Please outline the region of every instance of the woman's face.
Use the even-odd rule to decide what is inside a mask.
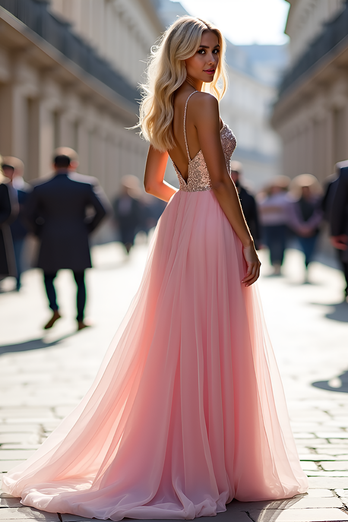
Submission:
[[[220,47],[218,38],[212,31],[204,31],[201,40],[199,48],[193,56],[186,60],[185,60],[187,72],[187,78],[190,78],[195,81],[209,83],[213,81],[216,69],[219,63]]]

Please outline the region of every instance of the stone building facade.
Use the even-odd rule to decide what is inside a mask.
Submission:
[[[147,147],[134,130],[126,130],[136,124],[140,94],[137,87],[142,78],[150,48],[163,30],[151,0],[24,0],[0,0],[0,154],[20,157],[25,163],[25,179],[30,180],[47,175],[51,169],[52,150],[59,146],[70,146],[78,151],[80,158],[80,173],[97,176],[111,200],[119,188],[119,181],[123,175],[132,174],[141,178],[143,174]]]
[[[272,124],[281,137],[283,145],[283,173],[291,177],[306,172],[313,174],[322,181],[333,172],[335,163],[348,158],[348,84],[347,80],[348,58],[348,2],[341,0],[291,0],[289,13],[285,32],[290,36],[290,65],[280,86],[279,97],[273,109]]]
[[[270,111],[276,95],[276,85],[273,78],[261,78],[257,70],[257,63],[249,58],[247,49],[236,46],[227,41],[227,50],[226,57],[229,87],[221,103],[221,114],[223,119],[233,130],[237,138],[237,147],[232,157],[243,164],[244,175],[253,189],[257,190],[265,186],[270,179],[277,175],[281,174],[281,144],[279,138],[270,125]],[[270,49],[260,49],[262,55],[266,56]],[[284,49],[279,50],[285,54]]]

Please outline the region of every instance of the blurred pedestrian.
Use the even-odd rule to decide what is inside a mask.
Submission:
[[[141,204],[141,217],[138,229],[141,232],[145,232],[146,235],[148,235],[151,229],[155,227],[166,206],[166,202],[158,199],[145,192],[141,196],[140,200]]]
[[[51,318],[43,328],[50,329],[61,316],[58,307],[54,282],[58,269],[72,269],[77,286],[77,313],[78,331],[88,326],[84,321],[84,312],[86,300],[85,275],[85,270],[91,266],[89,242],[88,236],[98,225],[106,215],[107,202],[95,179],[88,176],[83,176],[74,172],[78,161],[76,156],[72,168],[69,156],[60,154],[54,157],[54,174],[50,179],[38,182],[29,196],[26,207],[26,217],[33,231],[40,240],[40,246],[38,262],[37,266],[43,270],[45,287],[50,307],[53,313]],[[92,217],[89,212],[90,207],[95,211]]]
[[[330,215],[331,235],[331,243],[340,253],[340,257],[346,281],[345,295],[345,299],[348,303],[348,161],[337,163],[337,171],[339,175],[332,188],[331,186],[332,202]]]
[[[29,184],[25,183],[23,178],[24,168],[23,162],[19,158],[7,156],[3,158],[3,162],[2,167],[4,175],[9,179],[12,187],[16,194],[19,207],[18,215],[10,225],[13,242],[16,267],[17,274],[16,277],[16,290],[19,291],[21,287],[21,275],[23,271],[23,260],[22,258],[25,239],[28,234],[28,228],[25,223],[24,216],[24,206],[31,188]]]
[[[245,218],[248,225],[251,233],[253,237],[256,248],[258,249],[260,248],[261,240],[260,225],[257,205],[254,197],[246,188],[241,181],[242,173],[242,164],[237,161],[231,161],[231,176],[236,186],[239,197]]]
[[[309,174],[302,174],[293,179],[290,187],[293,199],[289,208],[289,224],[291,228],[295,233],[305,257],[306,281],[308,278],[308,269],[309,265],[312,260],[320,230],[320,226],[323,219],[323,214],[321,206],[321,187],[316,177]]]
[[[139,180],[133,175],[123,176],[121,183],[121,193],[113,200],[113,208],[115,221],[120,235],[120,239],[125,248],[127,255],[129,253],[134,244],[135,237],[140,228],[144,215],[144,209],[140,197],[141,194]]]
[[[287,222],[288,218],[288,209],[289,205],[288,190],[290,179],[285,176],[276,176],[269,184],[266,190],[260,196],[258,201],[260,214],[260,219],[262,226],[262,233],[264,241],[269,250],[270,258],[270,262],[274,271],[274,275],[281,275],[281,268],[283,264],[288,232]]]
[[[18,212],[18,204],[16,200],[15,194],[11,186],[8,178],[4,176],[2,171],[0,168],[0,280],[10,276],[16,277],[17,274],[12,236],[10,226],[11,221],[15,218]],[[2,160],[0,156],[0,164],[2,164]]]

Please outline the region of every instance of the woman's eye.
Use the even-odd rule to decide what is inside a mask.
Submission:
[[[205,54],[205,50],[203,49],[201,49],[197,51],[199,52],[197,53],[201,54]]]
[[[213,53],[215,54],[219,54],[219,49],[214,49]]]

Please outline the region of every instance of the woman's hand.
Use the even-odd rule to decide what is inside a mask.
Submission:
[[[255,247],[252,242],[249,246],[243,247],[243,253],[245,260],[247,264],[247,272],[242,282],[245,286],[249,286],[253,284],[259,278],[260,272],[261,263],[256,252]]]

